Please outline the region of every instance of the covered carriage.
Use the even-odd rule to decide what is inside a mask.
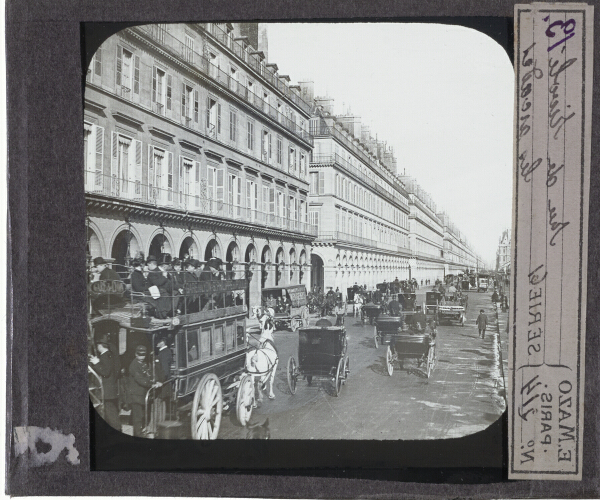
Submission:
[[[287,370],[288,385],[291,393],[295,395],[299,377],[304,377],[310,386],[314,377],[327,378],[333,382],[334,394],[338,396],[349,375],[350,365],[349,358],[347,354],[347,342],[346,331],[343,326],[317,326],[307,328],[303,327],[299,329],[298,357],[291,356],[288,361]]]
[[[308,326],[309,322],[309,312],[306,285],[289,285],[275,287],[263,288],[261,293],[262,307],[272,308],[275,312],[274,320],[277,328],[289,327],[294,332],[301,326]]]

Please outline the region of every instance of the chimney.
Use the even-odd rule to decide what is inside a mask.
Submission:
[[[260,51],[259,44],[259,23],[239,23],[239,30],[240,36],[244,36],[248,37],[248,42],[255,50]]]
[[[301,94],[302,99],[308,103],[312,102],[314,98],[314,81],[301,81],[299,83]]]
[[[318,106],[322,106],[323,111],[324,113],[330,115],[328,116],[332,116],[334,115],[333,108],[334,99],[329,97],[315,97],[315,104]]]

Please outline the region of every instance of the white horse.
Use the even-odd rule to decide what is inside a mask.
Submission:
[[[269,390],[269,399],[275,399],[275,395],[273,391],[273,387],[278,361],[278,353],[274,343],[273,334],[275,328],[273,319],[274,315],[274,309],[258,307],[252,307],[252,318],[256,318],[260,321],[261,335],[257,340],[258,345],[250,349],[246,355],[246,371],[253,377],[258,401],[262,401],[262,390],[268,386]]]

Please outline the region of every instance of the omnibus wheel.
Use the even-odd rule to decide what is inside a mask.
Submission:
[[[191,412],[191,430],[192,438],[198,440],[203,440],[216,439],[219,431],[223,408],[222,391],[220,383],[218,378],[215,374],[209,373],[202,378],[196,390],[194,397]]]

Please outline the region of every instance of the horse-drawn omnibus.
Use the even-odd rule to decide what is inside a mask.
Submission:
[[[95,349],[94,341],[100,335],[108,336],[109,341],[118,352],[121,367],[129,367],[139,345],[145,346],[152,380],[162,382],[162,387],[150,387],[145,394],[143,437],[183,437],[183,422],[190,418],[190,434],[193,439],[217,439],[223,411],[234,410],[241,425],[246,425],[250,418],[254,401],[253,379],[245,370],[248,347],[246,333],[247,306],[244,292],[247,288],[247,279],[229,279],[225,280],[190,281],[183,284],[183,293],[157,299],[169,301],[175,314],[166,319],[155,319],[148,313],[157,300],[148,295],[128,292],[121,281],[101,281],[90,283],[89,296],[92,313],[89,320],[89,335],[90,353]],[[102,378],[90,364],[90,398],[102,416],[104,408]],[[171,367],[159,366],[158,345],[163,340],[170,351]],[[127,382],[120,384],[119,398],[126,404]],[[169,373],[168,379],[161,380],[157,372],[159,368]]]

